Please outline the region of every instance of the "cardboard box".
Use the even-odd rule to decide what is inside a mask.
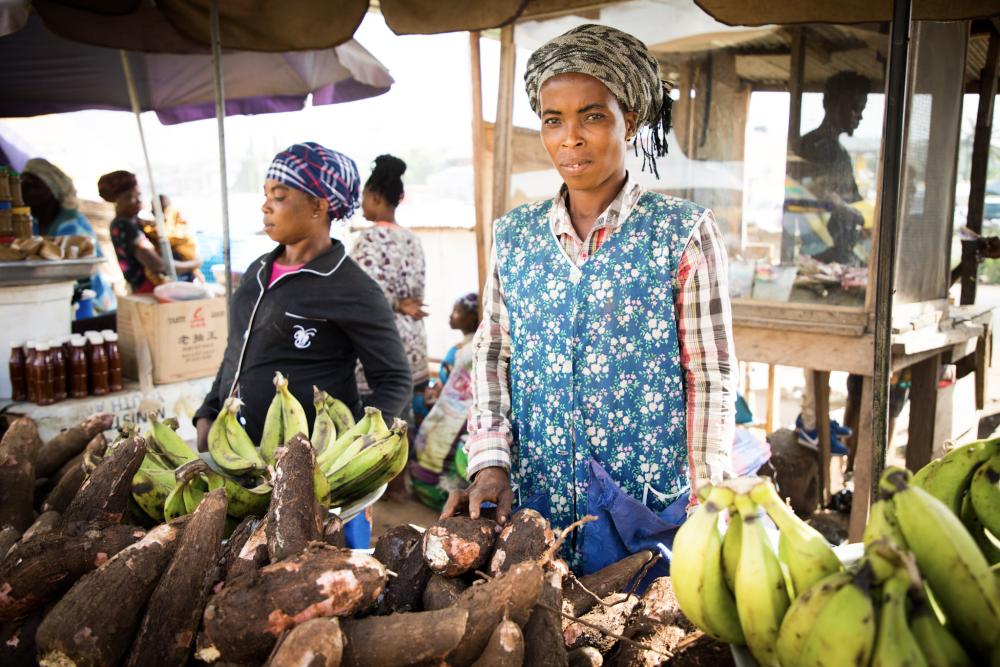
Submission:
[[[149,295],[119,297],[117,320],[124,376],[131,378],[150,381],[155,385],[214,375],[220,366],[226,346],[228,326],[226,301],[224,297],[201,300],[159,303]]]

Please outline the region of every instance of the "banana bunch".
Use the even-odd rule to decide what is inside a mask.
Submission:
[[[944,504],[954,514],[959,517],[983,554],[992,565],[1000,562],[1000,439],[976,441],[953,449],[944,456],[927,464],[913,476],[912,485],[920,488]]]
[[[240,423],[237,416],[242,403],[238,398],[230,397],[225,402],[222,409],[211,426],[208,436],[208,450],[216,464],[225,472],[235,476],[256,475],[263,473],[267,467],[264,459]]]
[[[238,520],[249,515],[261,515],[266,512],[270,501],[271,485],[258,479],[256,485],[249,488],[238,480],[213,470],[205,461],[197,457],[175,468],[156,452],[147,452],[132,481],[132,495],[139,507],[154,520],[160,522],[192,512],[205,492],[225,487],[228,500],[228,516]]]
[[[260,446],[260,455],[267,465],[274,466],[277,449],[299,433],[308,436],[310,432],[306,414],[301,404],[290,392],[288,386],[288,379],[280,372],[276,372],[273,381],[276,391],[266,415]]]
[[[1000,567],[991,567],[962,520],[948,505],[918,486],[911,472],[889,467],[880,480],[880,497],[873,507],[864,533],[865,555],[845,570],[823,538],[786,508],[769,481],[749,476],[699,490],[700,505],[675,535],[671,565],[674,591],[683,613],[705,633],[723,641],[746,644],[760,665],[791,667],[825,665],[899,665],[958,666],[1000,663]],[[960,476],[990,475],[993,452]],[[767,515],[779,529],[777,547],[773,547],[762,522]],[[973,505],[970,489],[960,498],[966,511]],[[719,527],[728,512],[730,525],[722,536]]]
[[[314,386],[314,399],[315,417],[312,434],[310,441],[317,455],[321,454],[329,445],[337,439],[338,434],[345,433],[355,425],[355,419],[346,404]]]
[[[391,428],[387,427],[379,411],[370,408],[354,428],[360,426],[366,433],[360,433],[350,442],[340,443],[341,437],[317,458],[317,466],[324,473],[328,486],[328,507],[343,507],[369,494],[401,473],[405,467],[408,459],[407,424],[397,418]],[[324,458],[324,454],[333,451],[335,447],[338,455]]]

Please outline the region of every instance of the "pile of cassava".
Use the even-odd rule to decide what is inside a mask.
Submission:
[[[179,666],[200,662],[229,665],[390,667],[396,665],[645,665],[698,663],[687,657],[702,640],[680,612],[667,578],[657,579],[641,597],[630,593],[653,559],[651,552],[638,553],[578,581],[555,555],[564,535],[555,535],[541,515],[528,510],[519,511],[501,532],[490,518],[453,517],[423,530],[404,524],[379,537],[372,556],[344,548],[340,520],[319,508],[313,489],[314,453],[306,438],[294,437],[277,453],[271,501],[265,516],[228,520],[225,487],[206,493],[193,513],[156,526],[133,504],[131,484],[147,450],[144,438],[132,434],[109,443],[104,434],[112,425],[111,415],[99,414],[43,443],[32,419],[13,420],[0,442],[0,665]]]

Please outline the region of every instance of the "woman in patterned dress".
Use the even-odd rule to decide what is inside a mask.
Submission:
[[[549,42],[530,56],[525,77],[529,101],[542,120],[541,140],[564,183],[554,199],[518,207],[495,222],[491,270],[484,296],[483,319],[474,342],[473,394],[468,441],[470,488],[452,493],[442,515],[467,507],[474,518],[483,502],[497,502],[500,523],[508,519],[513,503],[538,509],[559,529],[590,513],[600,519],[575,531],[565,554],[577,573],[589,573],[640,549],[667,547],[693,501],[692,486],[701,479],[718,480],[728,471],[734,428],[734,367],[724,244],[711,211],[687,201],[645,190],[625,168],[625,154],[634,142],[656,175],[656,158],[665,156],[670,120],[670,91],[660,78],[657,61],[637,38],[609,27],[584,24]]]
[[[422,246],[416,235],[398,224],[395,214],[404,194],[402,177],[407,167],[404,161],[392,155],[381,155],[376,158],[372,172],[364,186],[361,206],[364,217],[375,225],[359,233],[350,255],[382,288],[395,315],[395,321],[411,367],[414,395],[421,395],[428,384],[430,377],[427,358],[426,328],[423,320],[427,314],[423,309],[425,277],[425,261]],[[400,500],[406,495],[404,478],[400,475],[389,489],[390,496]],[[368,386],[360,363],[356,372],[359,390],[364,394]],[[411,438],[415,431],[411,402],[402,418],[409,423]]]

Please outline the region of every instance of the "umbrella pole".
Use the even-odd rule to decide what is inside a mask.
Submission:
[[[160,253],[165,265],[167,274],[172,282],[177,279],[170,243],[165,231],[164,215],[156,188],[141,119],[141,110],[133,76],[126,52],[120,49],[120,54],[132,110],[136,118],[139,135],[147,172],[157,232],[160,244]]]
[[[218,0],[212,0],[210,7],[210,20],[216,113],[218,130],[219,160],[223,233],[223,244],[226,298],[228,303],[232,295],[231,247],[229,219],[227,175],[225,141],[225,105],[221,57],[221,47]]]

